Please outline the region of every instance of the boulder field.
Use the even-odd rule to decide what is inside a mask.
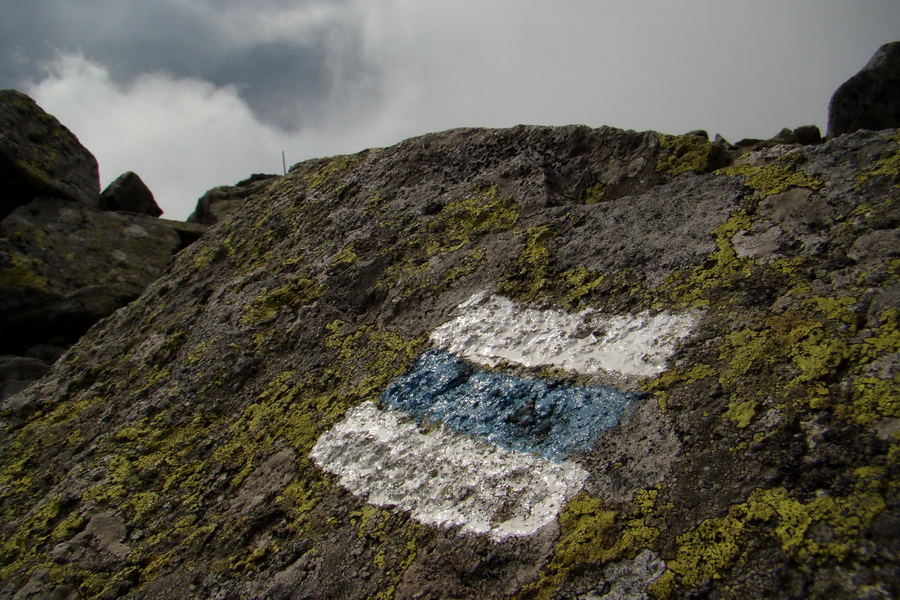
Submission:
[[[92,325],[139,296],[147,286],[167,269],[173,255],[204,233],[206,226],[156,218],[162,214],[150,191],[136,174],[129,172],[116,179],[101,193],[96,159],[62,123],[39,107],[31,98],[14,90],[1,90],[0,95],[0,401],[15,394],[47,371],[51,363]]]
[[[701,138],[582,127],[520,127],[507,130],[458,130],[415,138],[394,147],[300,163],[184,251],[144,294],[94,327],[37,384],[8,400],[3,414],[1,596],[23,598],[452,598],[888,597],[898,592],[898,261],[899,132],[856,132],[813,146],[775,146],[724,162],[716,146]]]

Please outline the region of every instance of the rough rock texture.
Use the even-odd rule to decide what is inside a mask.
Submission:
[[[829,107],[829,115],[827,131],[829,136],[836,136],[856,131],[860,129],[875,130],[900,127],[900,41],[882,45],[862,70],[838,88],[832,97]]]
[[[458,130],[411,139],[391,148],[300,163],[178,256],[172,268],[139,298],[90,330],[40,382],[5,402],[0,443],[0,597],[5,598],[689,598],[891,598],[900,594],[898,331],[898,210],[900,131],[858,132],[814,146],[778,147],[747,154],[729,166],[727,154],[704,139],[608,129],[520,127],[506,130]],[[514,482],[526,474],[491,441],[492,432],[458,433],[451,423],[419,418],[381,403],[382,394],[433,347],[432,332],[455,321],[476,292],[509,299],[523,310],[504,312],[507,300],[493,302],[498,318],[583,319],[566,336],[603,341],[614,328],[595,325],[669,313],[694,319],[661,370],[635,380],[510,362],[472,369],[495,374],[496,394],[518,394],[523,381],[542,379],[564,398],[570,387],[614,384],[638,396],[594,444],[559,463],[579,477],[551,496],[563,504],[524,506]],[[443,435],[470,471],[485,466],[474,488],[446,460],[411,454],[400,438],[425,447]],[[554,408],[538,400],[513,412],[505,425],[521,424],[538,436]],[[414,486],[366,487],[400,464],[420,463]],[[440,392],[458,376],[426,372],[404,380]],[[544,527],[514,533],[530,507],[551,518]],[[527,344],[532,327],[508,320],[509,343]],[[361,414],[371,423],[342,442],[339,432]],[[442,518],[445,503],[461,508]]]
[[[108,186],[100,195],[98,203],[100,209],[106,211],[119,211],[145,214],[158,218],[163,212],[157,204],[152,193],[136,173],[130,171],[121,175]]]
[[[60,335],[72,343],[94,323],[135,298],[168,267],[172,255],[181,248],[181,240],[176,231],[165,222],[148,216],[128,215],[92,210],[82,205],[54,198],[40,198],[25,206],[17,208],[0,223],[0,349],[0,353],[17,353]]]
[[[77,138],[54,117],[46,113],[28,96],[14,90],[0,90],[0,218],[4,217],[16,207],[26,204],[38,196],[51,196],[75,201],[95,208],[100,188],[97,162],[91,153],[81,145]]]
[[[224,219],[244,204],[246,199],[265,190],[276,181],[278,176],[265,174],[255,174],[250,177],[237,183],[233,186],[221,186],[210,189],[200,198],[194,212],[188,218],[188,222],[211,225]]]
[[[126,173],[107,188],[98,202],[99,185],[96,160],[65,127],[23,94],[8,89],[0,94],[0,287],[0,401],[8,397],[41,376],[66,349],[94,323],[134,299],[169,266],[172,255],[202,236],[207,226],[149,218],[161,213],[151,193],[135,174]],[[100,212],[104,210],[129,211],[120,213]]]

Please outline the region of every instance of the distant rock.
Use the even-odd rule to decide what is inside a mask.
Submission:
[[[97,161],[66,128],[24,94],[13,90],[0,91],[0,264],[0,355],[7,355],[0,366],[0,398],[19,390],[41,375],[94,323],[131,301],[167,269],[173,255],[196,240],[208,229],[206,225],[157,219],[161,212],[150,191],[137,175],[129,171],[117,179],[100,195]]]
[[[837,136],[863,129],[868,130],[877,130],[900,127],[900,41],[882,45],[863,69],[840,86],[831,99],[829,109],[828,136]]]
[[[20,392],[33,382],[46,374],[51,365],[45,361],[34,358],[18,356],[0,356],[0,402]]]
[[[163,212],[157,204],[152,193],[137,174],[130,171],[121,175],[108,186],[100,195],[98,203],[101,210],[139,213],[149,215],[153,217],[159,217]]]
[[[814,125],[805,125],[797,128],[793,130],[793,135],[797,142],[804,145],[808,145],[820,143],[823,140],[819,128]]]
[[[87,206],[96,207],[100,188],[97,160],[78,140],[75,135],[54,117],[48,114],[28,96],[15,90],[1,90],[0,95],[0,219],[18,206],[26,204],[37,196],[56,197],[79,202]]]
[[[0,353],[19,354],[58,335],[73,343],[94,323],[135,298],[168,267],[171,256],[183,247],[182,238],[167,222],[144,215],[132,215],[92,210],[82,205],[55,198],[39,198],[29,204],[15,209],[0,224]]]
[[[278,177],[277,175],[263,174],[255,174],[250,177],[237,183],[233,186],[219,186],[209,190],[199,199],[194,213],[189,216],[188,222],[211,225],[222,220],[244,204],[246,199],[267,189]]]

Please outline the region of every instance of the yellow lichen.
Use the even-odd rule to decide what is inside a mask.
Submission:
[[[820,180],[803,173],[793,161],[785,160],[759,165],[735,165],[719,170],[718,173],[729,176],[737,176],[744,177],[746,186],[757,190],[759,199],[782,193],[793,187],[801,187],[816,190],[821,188],[824,183]]]

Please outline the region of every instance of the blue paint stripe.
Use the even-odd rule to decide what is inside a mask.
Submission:
[[[544,380],[523,378],[479,370],[470,366],[446,351],[432,350],[423,355],[408,373],[394,381],[381,396],[381,402],[391,408],[408,411],[420,421],[442,423],[455,432],[479,437],[508,450],[533,453],[558,462],[575,453],[589,450],[598,434],[619,422],[627,405],[637,398],[637,394],[621,392],[607,386],[572,386]]]

